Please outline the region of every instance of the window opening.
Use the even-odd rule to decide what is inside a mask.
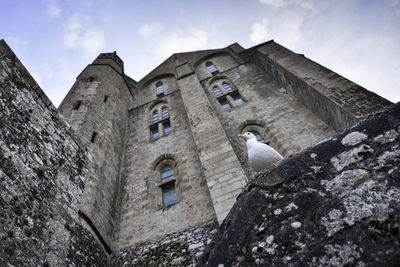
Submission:
[[[83,101],[79,100],[77,101],[76,101],[73,107],[74,110],[78,110],[82,102]]]
[[[220,100],[219,100],[221,105],[223,109],[223,110],[227,111],[231,110],[231,107],[228,101],[226,100],[228,99],[222,99]]]
[[[258,132],[254,130],[250,131],[252,133],[256,136],[257,141],[264,143],[265,143],[265,141],[259,132]]]
[[[158,111],[154,111],[153,114],[153,123],[154,123],[158,122],[159,118],[158,117]]]
[[[155,125],[157,126],[151,128],[150,131],[151,129],[151,137],[152,141],[153,141],[159,138],[158,125]]]
[[[222,85],[224,88],[227,94],[228,93],[229,93],[233,91],[231,87],[228,83],[223,83]]]
[[[164,131],[164,135],[167,135],[173,132],[172,131],[171,125],[169,121],[163,123]]]
[[[218,86],[214,86],[213,89],[216,96],[218,97],[223,95],[221,91]]]
[[[159,98],[160,97],[164,95],[164,90],[163,83],[161,82],[157,82],[156,87],[156,94]]]
[[[171,180],[174,179],[174,174],[173,169],[171,165],[166,165],[162,168],[161,173],[161,182],[163,183]]]
[[[169,117],[168,108],[167,107],[163,107],[162,110],[162,118],[164,119]]]
[[[95,132],[92,133],[91,142],[94,143],[95,142],[97,135],[97,133]]]
[[[242,105],[244,102],[240,95],[238,94],[236,94],[232,96],[233,99],[237,106],[238,105]]]
[[[174,183],[170,183],[162,187],[163,201],[163,206],[166,207],[175,203],[177,203],[176,191]]]
[[[218,70],[215,65],[211,62],[206,62],[206,66],[209,71],[211,74],[215,74],[218,73]]]

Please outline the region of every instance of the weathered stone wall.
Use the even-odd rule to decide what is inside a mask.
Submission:
[[[383,108],[393,103],[369,91],[326,68],[301,55],[294,53],[287,49],[272,41],[270,41],[240,53],[243,57],[255,63],[264,71],[272,74],[277,83],[281,86],[287,89],[289,93],[295,96],[307,107],[313,112],[318,115],[335,130],[341,131],[350,127],[362,119],[375,112],[379,111]]]
[[[0,266],[104,266],[107,262],[107,257],[101,246],[84,225],[78,214],[79,204],[86,181],[85,176],[88,170],[87,156],[77,140],[58,116],[57,111],[4,41],[0,40],[0,47]]]
[[[156,85],[159,81],[163,83],[164,92],[164,96],[172,93],[178,90],[176,80],[174,75],[165,73],[167,74],[158,76],[153,79],[147,83],[140,86],[137,91],[135,104],[136,104],[133,108],[143,105],[144,105],[150,102],[157,100],[156,89]]]
[[[217,221],[213,220],[208,222],[190,227],[179,232],[167,234],[160,239],[154,240],[150,240],[136,244],[133,246],[127,247],[116,252],[112,256],[110,262],[110,266],[190,266],[195,264],[202,254],[205,248],[211,241],[214,235],[217,231],[218,226]]]
[[[398,266],[400,262],[400,215],[400,103],[399,103],[331,139],[305,150],[258,175],[246,188],[229,214],[198,264],[200,266],[208,265],[213,266],[220,264],[241,266],[264,265],[280,266],[284,265],[299,266]]]
[[[202,84],[213,107],[217,116],[221,123],[242,165],[250,176],[251,171],[247,162],[247,149],[244,142],[238,138],[238,134],[248,126],[253,126],[253,130],[257,130],[264,138],[267,142],[285,157],[292,155],[309,146],[336,134],[333,129],[314,114],[299,101],[289,94],[276,83],[270,73],[263,73],[251,63],[239,65],[211,78],[202,81]],[[216,85],[223,91],[221,83],[227,81],[235,91],[236,89],[245,101],[242,105],[237,105],[232,101],[231,94],[226,96],[233,108],[229,111],[224,111],[212,88]]]
[[[125,182],[120,205],[116,210],[121,210],[115,233],[115,246],[123,248],[145,240],[157,238],[168,233],[179,231],[183,229],[215,218],[215,214],[199,159],[198,153],[191,133],[182,98],[176,87],[167,89],[173,92],[151,102],[137,107],[129,111],[129,120],[125,159],[122,172]],[[174,170],[175,185],[178,203],[164,209],[162,198],[160,173],[159,166],[165,161],[169,161]],[[163,134],[163,122],[160,111],[162,107],[167,107],[169,111],[169,120],[173,131],[167,135]],[[159,128],[161,137],[153,141],[150,134],[150,126]],[[159,123],[152,123],[152,113],[156,108],[159,112]],[[151,85],[148,90],[155,91]]]
[[[182,73],[182,75],[178,82],[184,105],[190,123],[190,127],[196,146],[207,183],[210,194],[218,221],[222,222],[234,203],[236,197],[244,186],[247,181],[247,177],[224,131],[220,122],[216,116],[214,111],[196,75],[188,68],[186,68],[187,74]],[[186,67],[182,65],[177,68],[183,68]]]
[[[59,107],[59,111],[81,138],[91,153],[93,163],[90,167],[90,171],[81,203],[81,210],[93,223],[109,246],[112,242],[114,209],[119,183],[120,167],[122,163],[126,130],[128,107],[132,97],[124,78],[122,62],[114,52],[101,55],[81,73],[70,91]],[[75,106],[78,101],[82,101],[79,107]]]

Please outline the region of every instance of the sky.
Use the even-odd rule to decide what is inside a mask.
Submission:
[[[271,39],[295,52],[300,53],[362,86],[394,102],[400,102],[400,0],[212,0],[112,0],[0,0],[1,13],[0,20],[0,38],[6,41],[54,104],[58,106],[72,86],[80,72],[97,57],[99,53],[116,51],[124,62],[125,74],[138,81],[174,53],[226,47],[236,41],[246,49]]]

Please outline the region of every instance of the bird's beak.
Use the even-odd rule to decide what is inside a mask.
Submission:
[[[242,138],[244,138],[246,137],[242,134],[237,135]]]

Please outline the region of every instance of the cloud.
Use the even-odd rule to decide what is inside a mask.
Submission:
[[[261,3],[266,5],[271,6],[275,8],[280,8],[286,6],[297,6],[302,8],[307,9],[314,11],[315,11],[315,8],[312,1],[310,0],[259,0],[260,2]]]
[[[260,3],[267,5],[273,6],[273,7],[277,8],[282,7],[285,3],[285,1],[283,0],[260,0]]]
[[[260,21],[252,24],[251,29],[250,39],[253,43],[257,44],[271,39],[275,40],[283,45],[293,49],[303,38],[301,31],[301,27],[303,22],[303,18],[294,13],[287,13],[280,19],[276,19],[275,23],[270,25],[268,19],[264,18]]]
[[[268,21],[265,17],[261,22],[257,22],[252,25],[251,35],[250,36],[250,40],[254,43],[260,43],[264,41],[268,40],[269,36],[267,25]]]
[[[208,34],[206,31],[198,29],[191,29],[184,31],[174,32],[167,36],[161,39],[158,45],[155,49],[155,52],[158,57],[164,58],[174,53],[198,50],[206,47],[208,40]]]
[[[61,15],[61,11],[60,7],[59,7],[54,4],[53,4],[49,6],[48,5],[47,11],[47,15],[48,13],[49,17],[53,18],[58,17]]]
[[[163,27],[162,28],[162,24],[156,22],[154,23],[146,24],[144,25],[138,30],[139,34],[145,37],[150,37],[155,35],[158,33],[160,33]]]
[[[64,43],[67,47],[72,48],[83,48],[86,53],[99,53],[104,49],[105,45],[105,37],[102,31],[95,28],[87,28],[83,26],[83,22],[84,18],[77,12],[69,21],[64,38]],[[90,20],[87,17],[86,20]]]

